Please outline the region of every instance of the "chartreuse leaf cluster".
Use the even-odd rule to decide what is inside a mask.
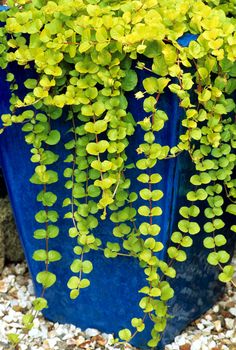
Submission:
[[[202,233],[204,246],[209,249],[208,262],[220,268],[219,280],[223,282],[232,282],[234,271],[229,254],[224,250],[227,240],[225,233],[228,216],[236,214],[236,194],[235,161],[236,135],[234,94],[236,89],[236,45],[234,1],[216,0],[168,0],[111,1],[101,0],[34,0],[8,0],[9,10],[0,13],[0,19],[5,25],[0,28],[0,67],[7,71],[6,78],[11,88],[10,111],[1,116],[3,126],[0,132],[15,124],[22,124],[25,140],[31,149],[30,161],[35,165],[30,182],[38,187],[39,212],[34,213],[37,227],[33,235],[35,242],[33,257],[42,267],[36,278],[42,289],[42,295],[33,302],[35,313],[48,307],[44,292],[56,283],[56,273],[49,271],[63,256],[63,251],[51,250],[51,240],[60,235],[59,219],[69,221],[68,235],[72,238],[74,258],[68,269],[68,291],[72,299],[79,297],[80,290],[90,286],[89,275],[96,268],[87,257],[87,253],[94,250],[108,258],[122,258],[137,259],[145,276],[145,285],[138,291],[141,295],[139,305],[144,315],[131,319],[131,327],[120,331],[119,336],[124,342],[131,341],[135,335],[145,329],[147,317],[153,321],[148,347],[157,347],[171,314],[166,302],[174,296],[171,280],[176,277],[175,263],[186,261],[189,247],[194,243],[195,235]],[[160,186],[164,175],[159,174],[156,167],[159,163],[178,156],[186,153],[195,170],[189,176],[190,189],[186,194],[186,202],[179,209],[179,221],[170,236],[168,247],[164,246],[160,239],[163,202],[167,200]],[[159,108],[159,101],[166,92],[176,95],[182,110],[180,118],[181,129],[176,145],[161,144],[160,132],[173,122],[167,112]],[[60,178],[60,186],[64,185],[67,191],[65,198],[58,198],[55,187],[59,180],[56,163],[59,159],[56,149],[62,145],[66,149],[64,181]],[[143,139],[137,148],[137,159],[131,161],[126,150],[133,145],[130,139],[137,129],[142,133]],[[107,242],[102,242],[97,235],[100,221],[110,220],[114,226]],[[127,92],[142,100],[143,111],[131,115],[128,110]],[[12,62],[26,71],[34,69],[35,75],[30,79],[26,73],[23,85],[18,82],[12,70]],[[138,170],[137,182],[140,190],[132,192],[128,169]],[[177,41],[186,33],[196,34],[196,38],[185,48]],[[32,328],[34,317],[31,313],[25,315],[23,321],[24,333]],[[138,86],[137,68],[149,73]],[[15,346],[22,339],[18,334],[9,334],[9,339]],[[167,261],[160,260],[160,253],[165,248],[167,252]],[[65,135],[57,126],[58,120],[65,125]],[[58,209],[62,205],[65,216],[59,218]],[[204,214],[205,220],[202,226],[199,219]],[[236,225],[231,225],[231,231],[236,233]]]

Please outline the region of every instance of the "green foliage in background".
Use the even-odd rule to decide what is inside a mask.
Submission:
[[[81,0],[8,0],[9,10],[0,14],[4,27],[0,28],[1,44],[0,66],[8,71],[7,78],[11,85],[11,113],[2,115],[3,129],[21,122],[26,141],[31,147],[31,161],[36,165],[30,181],[40,189],[37,198],[43,208],[35,215],[35,219],[42,227],[34,232],[35,240],[45,240],[45,249],[36,249],[33,255],[34,260],[45,263],[45,269],[38,273],[37,282],[42,285],[42,296],[34,301],[34,311],[24,316],[23,323],[26,332],[32,327],[35,315],[48,305],[44,297],[45,290],[56,283],[56,275],[50,271],[51,265],[61,259],[61,253],[50,249],[50,241],[59,235],[60,228],[57,223],[59,216],[54,207],[58,200],[57,194],[50,190],[50,185],[58,182],[58,173],[50,168],[60,158],[52,147],[63,142],[68,155],[65,160],[64,184],[69,193],[60,205],[68,209],[64,218],[72,223],[68,233],[75,243],[74,248],[75,259],[71,263],[71,274],[68,278],[68,291],[72,299],[79,297],[80,290],[90,286],[89,275],[94,267],[85,255],[92,250],[101,251],[107,259],[125,256],[138,260],[146,278],[146,283],[140,291],[140,306],[144,317],[132,319],[130,328],[119,331],[120,340],[131,341],[136,334],[144,330],[147,317],[154,321],[148,346],[157,347],[172,311],[167,308],[168,301],[175,295],[170,280],[176,277],[175,262],[184,262],[187,258],[187,249],[193,244],[194,236],[202,232],[204,246],[209,250],[208,263],[220,267],[219,279],[223,282],[232,281],[234,269],[230,264],[230,256],[224,249],[227,240],[224,235],[225,213],[236,216],[236,181],[235,177],[236,145],[235,103],[232,97],[236,89],[236,63],[235,0],[228,1],[212,0],[139,0],[135,1]],[[163,214],[159,202],[166,194],[157,188],[162,179],[161,175],[154,170],[157,164],[182,153],[187,153],[195,168],[195,174],[189,179],[193,189],[187,193],[185,206],[179,208],[180,220],[168,247],[168,261],[161,260],[158,253],[165,248],[158,237],[162,228],[155,223],[155,218]],[[183,110],[181,121],[182,130],[178,143],[173,147],[159,144],[159,131],[163,129],[169,117],[158,105],[160,95],[169,90],[176,95]],[[136,124],[140,117],[127,112],[126,92],[133,91],[137,84],[137,75],[133,68],[133,61],[139,69],[151,71],[154,76],[144,79],[142,90],[136,93],[136,99],[143,99],[144,118]],[[36,78],[26,79],[24,83],[27,91],[23,97],[11,69],[11,61],[26,69],[35,70]],[[131,164],[126,154],[130,136],[139,128],[143,129],[144,139],[137,149],[139,156],[136,164]],[[119,243],[109,242],[104,246],[96,234],[99,221],[107,219],[114,223],[113,236],[119,239]],[[139,193],[130,192],[131,182],[125,169],[136,167],[139,171],[138,180],[142,187]],[[185,33],[197,34],[198,38],[187,47],[183,47],[176,41]],[[52,125],[59,117],[68,127],[69,140],[64,142],[64,136]],[[21,339],[18,335],[10,334],[9,339],[16,345]],[[205,225],[201,227],[198,218],[205,214]],[[137,208],[134,203],[141,198],[144,204]],[[146,67],[143,58],[149,58],[151,67]],[[143,218],[141,225],[136,224],[136,217]],[[236,225],[232,225],[231,230],[236,233]]]

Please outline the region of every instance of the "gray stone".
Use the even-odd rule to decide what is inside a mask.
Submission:
[[[4,267],[5,261],[10,262],[20,262],[24,260],[24,255],[19,238],[18,236],[12,211],[8,197],[0,198],[0,273]]]

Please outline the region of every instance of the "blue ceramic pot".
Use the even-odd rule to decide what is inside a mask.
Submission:
[[[138,304],[142,296],[137,292],[145,283],[145,277],[137,261],[121,256],[114,259],[106,259],[101,252],[92,251],[88,257],[93,263],[94,269],[90,275],[91,287],[81,291],[78,300],[70,300],[67,282],[70,276],[70,265],[73,259],[73,246],[75,242],[68,235],[69,220],[63,220],[65,209],[61,207],[60,200],[66,197],[67,190],[63,188],[64,179],[63,172],[65,165],[63,161],[67,155],[63,145],[67,139],[66,130],[70,127],[61,118],[52,125],[61,130],[62,138],[60,144],[53,147],[54,151],[60,155],[59,161],[52,166],[59,174],[59,182],[51,186],[52,191],[56,192],[59,200],[55,206],[60,215],[59,225],[61,234],[56,238],[50,241],[50,248],[62,252],[62,260],[50,265],[50,271],[57,274],[57,283],[46,291],[49,308],[44,311],[45,317],[52,321],[63,323],[71,323],[82,328],[92,327],[108,333],[116,333],[122,328],[129,327],[131,318],[143,316]],[[29,147],[24,141],[24,135],[19,125],[8,129],[0,137],[0,148],[1,162],[19,233],[31,275],[34,282],[36,296],[40,295],[41,289],[35,280],[37,273],[43,269],[43,264],[33,261],[32,256],[35,249],[40,249],[39,244],[43,246],[44,242],[38,242],[33,237],[33,233],[38,227],[34,219],[35,213],[41,209],[40,204],[35,200],[40,187],[30,183],[29,179],[34,171],[34,166],[30,161],[30,154]],[[201,232],[194,240],[194,246],[188,250],[189,258],[186,263],[177,265],[178,277],[171,282],[175,292],[175,296],[170,303],[170,311],[173,316],[169,323],[159,348],[163,349],[164,345],[172,340],[188,324],[212,306],[221,294],[223,290],[223,285],[217,281],[217,270],[209,266],[206,261],[207,253],[201,244],[205,233]],[[170,235],[176,228],[179,219],[178,208],[184,201],[192,169],[191,160],[186,156],[182,155],[175,159],[171,159],[159,162],[155,170],[164,177],[159,187],[165,194],[163,199],[159,202],[164,214],[155,220],[162,228],[160,239],[166,247],[158,256],[162,259],[166,258],[166,252]],[[175,146],[180,130],[180,120],[184,113],[179,107],[179,102],[175,95],[168,93],[160,97],[159,108],[167,112],[169,119],[166,126],[160,134],[159,142],[164,145]],[[137,120],[143,119],[142,101],[134,99],[134,93],[140,89],[142,80],[148,75],[142,71],[138,71],[139,83],[135,91],[127,95],[129,103],[129,109]],[[6,72],[0,71],[0,113],[5,113],[9,111],[9,87],[5,80]],[[127,152],[131,163],[137,160],[136,148],[142,140],[142,132],[138,131],[131,137]],[[102,241],[113,240],[111,232],[114,225],[108,221],[102,221],[97,230],[97,235]],[[146,329],[133,340],[133,344],[140,348],[145,348],[146,343],[150,338],[151,322],[147,322]],[[132,170],[130,177],[132,181],[132,190],[139,191],[141,186],[136,179],[137,173]],[[15,74],[19,81],[28,74],[32,77],[32,72],[24,71],[17,67]],[[194,36],[187,36],[181,40],[183,45],[187,45]]]

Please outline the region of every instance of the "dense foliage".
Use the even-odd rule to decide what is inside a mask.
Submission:
[[[47,306],[43,293],[56,282],[56,275],[50,272],[50,264],[61,259],[61,253],[50,249],[50,241],[59,235],[58,214],[52,207],[58,201],[57,194],[50,191],[50,185],[58,181],[58,173],[50,168],[58,159],[58,155],[47,148],[61,142],[60,131],[53,128],[53,121],[60,118],[67,121],[70,140],[64,145],[69,154],[65,160],[68,165],[64,173],[68,195],[61,204],[69,210],[64,218],[71,221],[70,236],[77,239],[77,245],[73,248],[77,258],[71,263],[72,276],[67,278],[71,299],[79,297],[81,288],[87,288],[90,283],[86,276],[93,270],[92,263],[86,259],[86,253],[92,250],[102,250],[108,259],[123,255],[139,260],[145,274],[147,282],[140,291],[143,295],[140,304],[144,317],[131,319],[132,330],[122,329],[118,336],[124,341],[129,341],[145,328],[145,319],[149,316],[153,322],[153,328],[148,346],[157,347],[169,316],[167,302],[175,294],[165,277],[176,278],[173,261],[184,262],[187,257],[186,251],[193,243],[193,236],[205,230],[204,246],[209,249],[208,262],[221,268],[219,279],[224,282],[231,281],[235,269],[229,264],[230,256],[222,247],[227,243],[223,233],[225,211],[236,216],[236,180],[234,176],[236,157],[235,152],[236,144],[235,103],[231,97],[236,88],[236,38],[234,12],[235,1],[229,1],[209,0],[141,0],[137,1],[79,0],[8,0],[9,11],[1,13],[1,20],[6,25],[0,29],[1,41],[0,66],[8,71],[7,79],[11,85],[11,113],[2,115],[3,129],[17,123],[23,123],[22,130],[26,133],[25,140],[31,147],[31,160],[35,165],[35,172],[29,181],[39,186],[40,191],[36,199],[42,204],[42,209],[34,217],[43,227],[34,232],[35,240],[45,240],[45,249],[37,249],[32,257],[36,260],[45,262],[45,269],[37,275],[37,280],[42,286],[42,296],[35,300],[33,313],[25,315],[23,321],[26,330],[32,327],[35,314]],[[168,249],[169,261],[160,260],[157,253],[165,248],[158,238],[161,228],[155,222],[155,217],[163,214],[158,202],[166,194],[157,188],[163,177],[153,170],[156,164],[168,158],[177,156],[183,152],[188,153],[195,167],[195,173],[190,179],[192,190],[187,194],[186,205],[179,209],[181,219],[178,224],[178,230],[171,235],[172,244]],[[169,116],[158,107],[159,97],[168,90],[178,96],[183,112],[182,124],[183,130],[175,147],[158,144],[158,132],[164,128]],[[137,75],[131,62],[136,62],[138,69],[151,70],[153,75],[143,80],[143,90],[136,93],[136,99],[143,99],[144,119],[136,124],[137,116],[127,113],[126,92],[133,91],[137,83]],[[107,242],[105,248],[96,236],[96,229],[100,220],[111,220],[114,224],[113,235],[120,239],[120,243]],[[126,154],[129,138],[138,127],[144,131],[144,139],[136,151],[141,156],[136,164],[131,164]],[[27,90],[23,97],[11,69],[11,61],[36,72],[36,78],[25,79],[24,85]],[[143,187],[138,194],[130,191],[130,181],[125,170],[133,166],[140,171],[138,178]],[[177,41],[186,32],[199,36],[187,47],[182,47]],[[203,228],[198,221],[203,201],[206,205],[202,213],[207,218]],[[21,340],[18,335],[10,334],[9,339],[16,344]],[[135,202],[140,198],[146,202],[135,210]],[[146,66],[142,58],[149,58],[152,68]],[[136,216],[143,217],[143,222],[137,227]],[[236,224],[230,229],[236,233]]]

